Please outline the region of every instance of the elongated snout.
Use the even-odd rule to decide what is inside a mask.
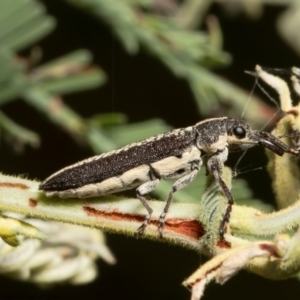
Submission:
[[[291,154],[299,157],[299,150],[293,148],[289,146],[282,142],[282,141],[271,134],[267,132],[259,131],[253,131],[250,136],[251,139],[257,143],[257,144],[269,149],[278,155],[281,156],[285,153],[289,153]]]

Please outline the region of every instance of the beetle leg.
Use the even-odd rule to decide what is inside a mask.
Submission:
[[[173,199],[173,194],[177,191],[183,188],[193,181],[195,178],[200,169],[202,162],[203,161],[199,161],[195,162],[191,162],[191,173],[188,174],[184,176],[179,179],[174,183],[170,192],[165,206],[162,214],[160,215],[159,219],[158,228],[161,239],[164,235],[162,234],[165,222],[165,218]]]

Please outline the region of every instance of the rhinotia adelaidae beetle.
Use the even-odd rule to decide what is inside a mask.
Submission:
[[[208,172],[212,173],[228,200],[227,210],[220,225],[220,237],[223,237],[226,224],[229,220],[233,198],[230,191],[220,176],[229,152],[244,150],[256,145],[262,146],[281,156],[286,152],[299,157],[299,151],[286,145],[270,133],[251,129],[250,125],[245,120],[234,118],[224,117],[207,119],[187,128],[176,129],[106,153],[86,159],[73,165],[66,167],[50,176],[40,184],[40,189],[48,196],[57,196],[61,198],[86,198],[109,194],[135,188],[137,197],[148,212],[142,224],[136,231],[137,236],[142,235],[151,218],[152,210],[144,196],[154,190],[161,179],[177,179],[173,185],[158,223],[158,227],[161,237],[165,218],[172,201],[173,193],[186,186],[194,180],[202,165],[204,164]]]

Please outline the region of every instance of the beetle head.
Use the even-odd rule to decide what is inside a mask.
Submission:
[[[269,149],[278,155],[282,156],[285,153],[289,153],[296,156],[299,156],[299,151],[296,149],[290,147],[284,143],[279,139],[271,134],[267,132],[255,130],[252,130],[250,126],[247,122],[242,119],[234,119],[228,118],[227,129],[229,149],[230,151],[234,151],[245,150],[255,145],[259,145]]]

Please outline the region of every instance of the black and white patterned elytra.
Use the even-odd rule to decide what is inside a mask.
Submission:
[[[107,154],[100,155],[91,160],[90,159],[86,160],[86,163],[75,166],[57,174],[57,175],[43,182],[40,187],[43,191],[60,191],[77,188],[89,184],[101,182],[109,178],[122,175],[127,171],[144,164],[148,165],[167,157],[174,156],[180,156],[183,151],[194,143],[195,138],[195,134],[194,130],[184,130],[175,130],[169,133],[163,135],[159,135],[153,138],[139,142],[128,147],[124,147],[116,151],[112,151]]]
[[[204,161],[208,172],[213,174],[228,200],[228,207],[220,227],[220,235],[223,236],[225,226],[229,219],[233,197],[220,176],[224,163],[227,159],[229,151],[236,151],[246,149],[256,145],[263,146],[282,156],[285,152],[298,156],[298,151],[286,145],[269,133],[260,131],[252,130],[244,120],[224,117],[205,120],[193,126],[181,129],[176,129],[170,132],[153,137],[140,142],[131,144],[122,148],[87,159],[58,171],[42,182],[39,188],[44,191],[47,196],[57,196],[63,198],[84,198],[113,193],[137,187],[137,196],[149,213],[137,231],[137,235],[143,233],[151,217],[152,210],[143,195],[147,194],[154,190],[161,179],[178,179],[173,185],[168,197],[164,210],[159,220],[159,229],[161,234],[164,224],[164,220],[173,198],[173,193],[189,184],[196,176]]]

